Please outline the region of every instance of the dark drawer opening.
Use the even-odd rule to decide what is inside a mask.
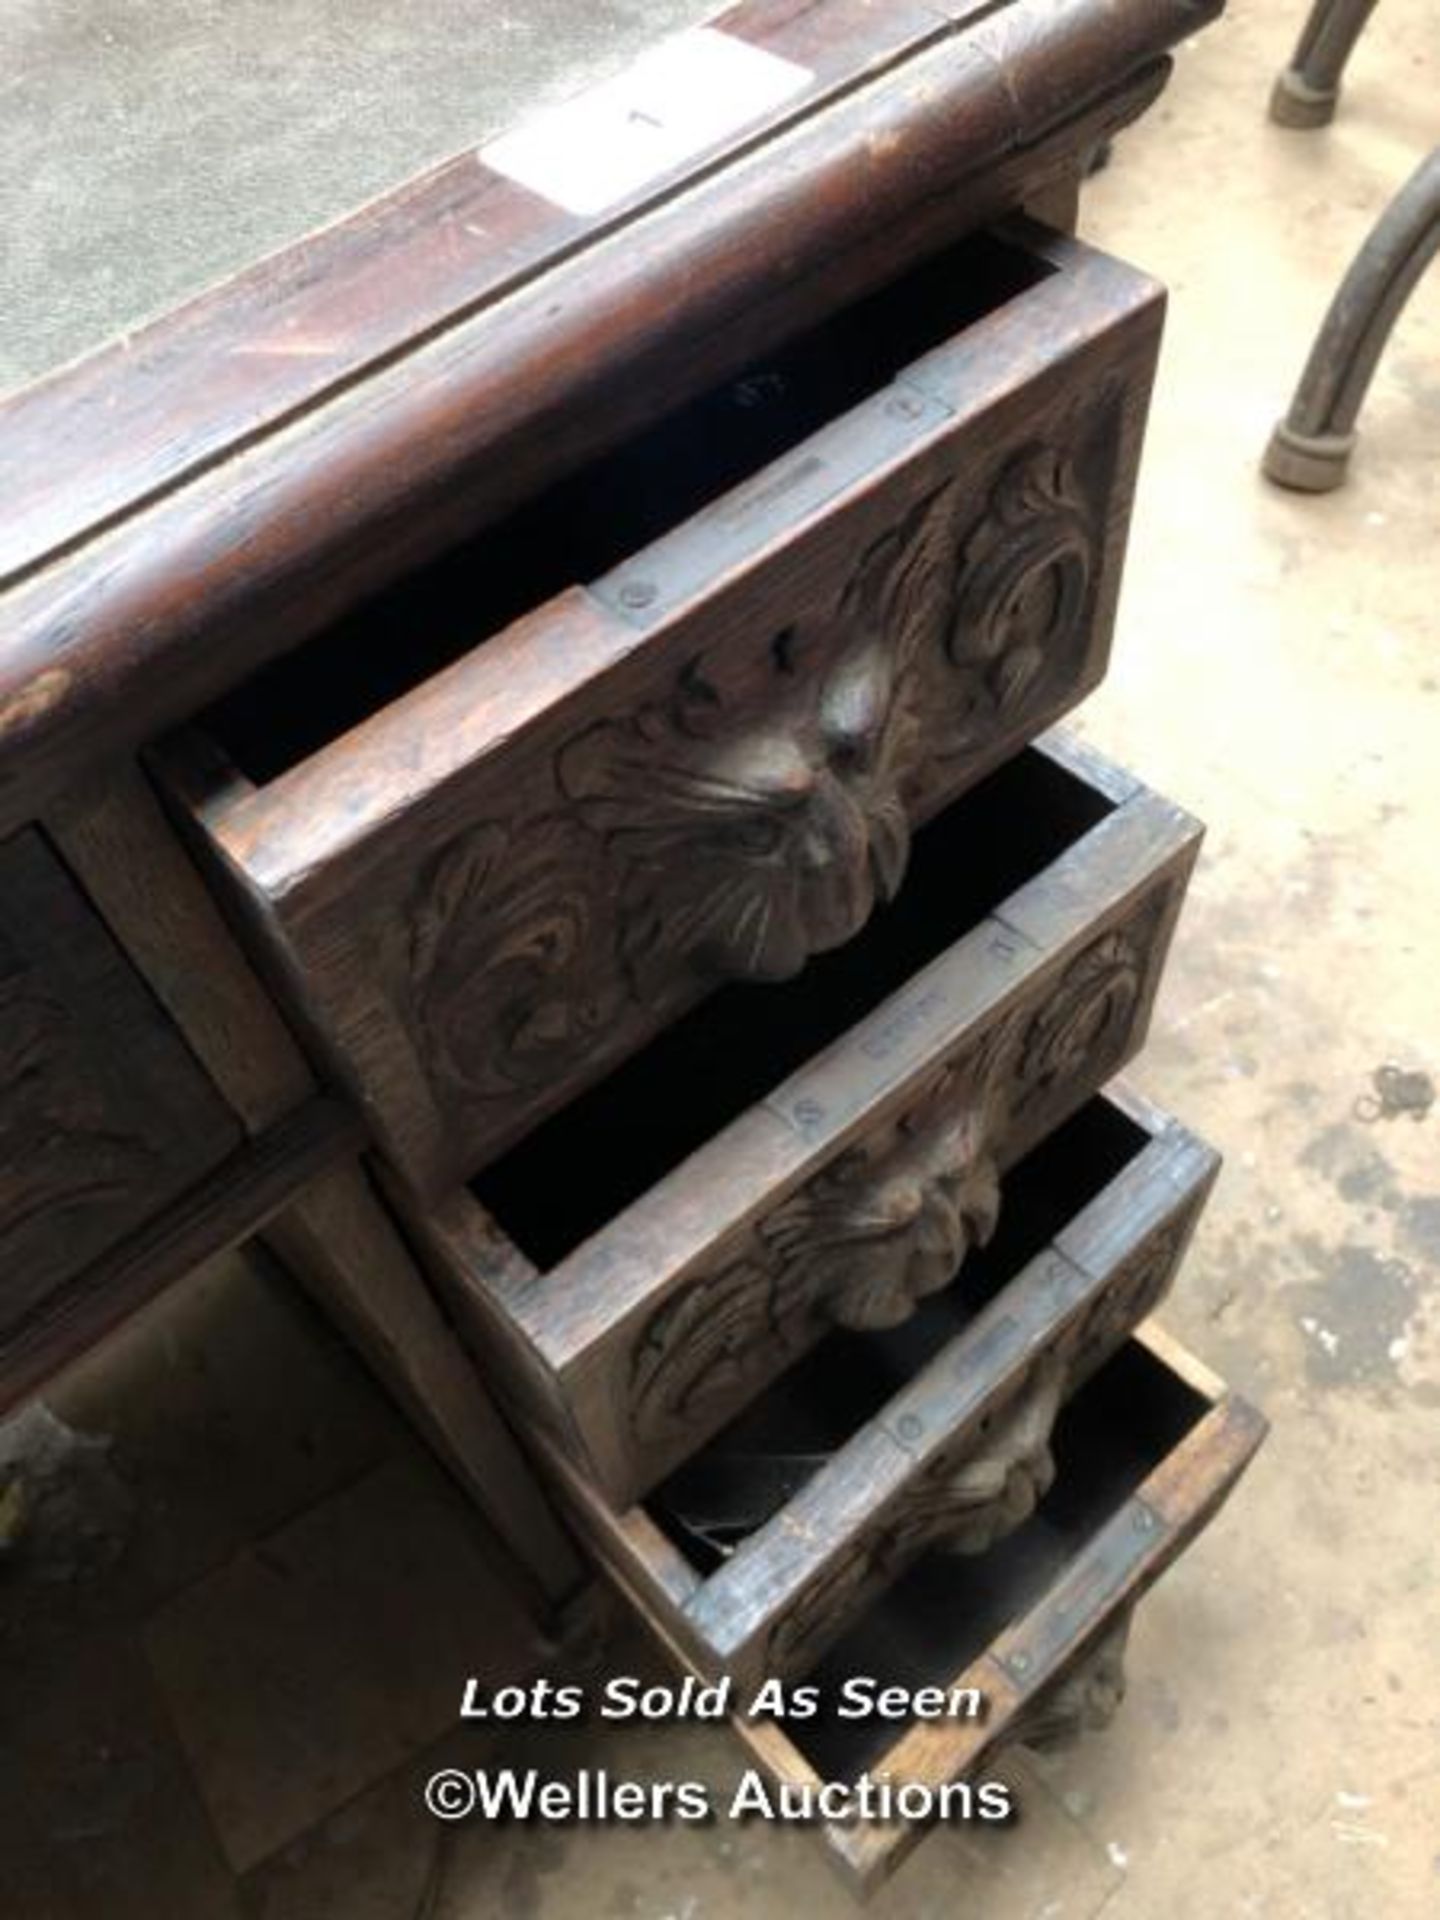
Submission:
[[[822,1710],[852,1675],[873,1676],[880,1685],[946,1685],[978,1658],[1002,1630],[1038,1602],[1071,1562],[1157,1466],[1205,1417],[1211,1404],[1141,1345],[1132,1340],[1109,1361],[1062,1411],[1053,1441],[1058,1477],[1030,1521],[982,1556],[961,1561],[935,1552],[922,1558],[861,1617],[806,1678],[821,1689],[822,1711],[812,1720],[787,1722],[787,1733],[823,1777],[855,1777],[878,1761],[901,1729],[880,1719],[843,1720]]]
[[[259,784],[270,781],[561,591],[595,580],[890,382],[907,365],[1053,273],[1051,264],[987,234],[969,238],[827,321],[683,408],[418,572],[360,606],[213,706],[203,721],[244,775]]]
[[[1000,1224],[988,1247],[972,1251],[956,1284],[926,1300],[903,1326],[883,1333],[832,1332],[648,1497],[651,1516],[702,1575],[708,1575],[749,1534],[770,1519],[866,1421],[873,1417],[1034,1258],[1149,1145],[1152,1136],[1106,1098],[1096,1097],[1022,1160],[1007,1177]]]
[[[472,1191],[531,1261],[544,1272],[904,984],[1113,811],[1114,802],[1044,753],[1030,748],[983,781],[917,834],[904,887],[853,941],[812,961],[796,979],[780,984],[736,983],[723,988],[632,1059],[541,1126],[472,1182]]]

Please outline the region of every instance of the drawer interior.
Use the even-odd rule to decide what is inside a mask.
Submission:
[[[892,1331],[870,1333],[832,1332],[654,1491],[644,1503],[651,1516],[702,1576],[710,1574],[745,1536],[773,1516],[853,1433],[880,1410],[1151,1143],[1153,1135],[1104,1097],[1096,1097],[1011,1170],[999,1226],[989,1245],[967,1255],[964,1287],[950,1287],[922,1301],[911,1319]]]
[[[838,1699],[844,1680],[857,1673],[872,1676],[882,1685],[946,1685],[980,1656],[1002,1630],[1041,1598],[1066,1567],[1157,1466],[1211,1411],[1212,1403],[1141,1343],[1132,1339],[1063,1408],[1054,1435],[1057,1480],[1030,1520],[982,1556],[961,1563],[938,1553],[922,1557],[881,1597],[806,1677],[821,1689],[821,1701]],[[787,1722],[786,1733],[822,1778],[853,1777],[877,1763],[895,1740],[896,1726],[879,1718],[843,1720],[822,1710],[813,1720]]]
[[[917,834],[904,888],[850,943],[811,961],[800,976],[781,985],[734,982],[536,1130],[471,1183],[476,1197],[538,1270],[546,1271],[942,952],[979,924],[1023,884],[1077,842],[1115,806],[1104,793],[1041,750],[1027,749],[944,811]]]
[[[592,581],[885,386],[910,363],[1056,271],[1051,263],[992,235],[971,236],[865,299],[853,304],[546,492],[510,516],[351,612],[212,707],[203,722],[241,772],[258,785],[270,781],[557,593]]]

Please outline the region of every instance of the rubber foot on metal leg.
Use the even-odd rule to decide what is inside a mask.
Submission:
[[[1288,68],[1281,71],[1273,85],[1269,106],[1269,114],[1272,122],[1291,129],[1308,130],[1326,125],[1333,119],[1339,96],[1338,88],[1319,89],[1309,84],[1297,69]]]
[[[1306,435],[1295,432],[1283,420],[1274,430],[1263,460],[1263,472],[1270,481],[1287,488],[1314,493],[1334,490],[1345,482],[1350,457],[1356,443],[1355,433],[1332,435]]]

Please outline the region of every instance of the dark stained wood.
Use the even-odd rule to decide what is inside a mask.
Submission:
[[[468,1193],[414,1216],[416,1233],[505,1392],[553,1431],[611,1503],[631,1504],[833,1325],[893,1324],[989,1234],[1004,1172],[1121,1067],[1139,1044],[1200,832],[1194,821],[1116,771],[1094,776],[1095,759],[1053,736],[1035,762],[1061,773],[1075,796],[1108,785],[1112,809],[878,1005],[868,935],[853,943],[837,1016],[841,1037],[775,1088],[771,1034],[759,1040],[758,1085],[773,1088],[543,1273],[504,1243],[504,1212],[487,1222]],[[638,1151],[644,1127],[598,1108],[587,1122]],[[530,1175],[561,1211],[568,1168],[541,1160]],[[749,1001],[715,1044],[733,1055],[763,1008]],[[956,846],[976,844],[964,800],[953,809]],[[897,1229],[877,1245],[874,1221],[894,1213]],[[943,1245],[943,1270],[920,1248]]]
[[[133,356],[57,378],[10,414],[5,451],[36,505],[14,544],[0,671],[0,824],[26,819],[80,766],[144,739],[378,587],[817,316],[986,220],[1071,177],[1088,146],[1145,108],[1165,78],[1164,50],[1216,10],[1196,0],[1129,0],[1125,5],[1016,1],[907,47],[911,13],[870,41],[854,8],[836,4],[838,63],[804,111],[719,164],[664,186],[640,224],[617,216],[592,234],[560,236],[530,198],[482,188],[497,252],[474,270],[393,271],[456,248],[454,221],[427,221],[425,190],[297,260],[289,256],[195,319],[168,323]],[[267,362],[276,337],[254,317],[265,284],[281,286],[281,347],[330,337],[328,293],[301,290],[319,267],[344,286],[347,342],[324,354],[319,386]],[[418,293],[394,331],[366,316],[382,283],[391,295],[409,281]],[[161,424],[128,454],[140,393]],[[795,32],[827,38],[825,8],[795,12]],[[262,362],[257,389],[230,371],[248,357]],[[783,257],[753,244],[756,232],[786,235]],[[75,486],[77,448],[91,473],[117,476]],[[767,7],[782,48],[791,14]],[[444,205],[455,178],[432,189]]]
[[[585,1580],[585,1568],[521,1448],[417,1271],[408,1249],[362,1168],[352,1164],[330,1171],[270,1225],[265,1238],[302,1285],[343,1329],[491,1523],[512,1558],[510,1577],[538,1620],[549,1621]]]
[[[32,828],[0,844],[0,1330],[25,1322],[44,1307],[59,1286],[214,1168],[239,1141],[240,1127],[40,832]]]
[[[44,1289],[26,1288],[26,1298],[7,1306],[0,1328],[0,1404],[13,1405],[57,1370],[205,1260],[251,1236],[293,1201],[298,1188],[358,1146],[360,1134],[353,1114],[338,1102],[318,1098],[297,1109],[277,1126],[242,1145],[131,1232],[115,1237],[98,1258]]]
[[[1056,738],[1011,759],[1104,672],[1162,300],[1143,278],[1017,215],[1071,227],[1084,159],[1164,86],[1168,48],[1219,8],[1210,0],[745,0],[716,24],[809,74],[783,105],[592,218],[569,213],[465,155],[0,407],[0,1020],[0,1389],[21,1392],[220,1247],[258,1231],[357,1345],[483,1510],[537,1619],[574,1594],[583,1566],[488,1385],[538,1449],[615,1584],[694,1671],[820,1673],[949,1551],[976,1577],[942,1589],[938,1619],[1005,1602],[961,1660],[998,1705],[983,1736],[915,1727],[879,1758],[943,1779],[1017,1738],[1046,1744],[1113,1705],[1133,1600],[1218,1503],[1260,1438],[1261,1422],[1154,1331],[1112,1353],[1167,1285],[1214,1168],[1207,1149],[1140,1105],[1127,1109],[1148,1145],[1002,1259],[989,1295],[980,1250],[1025,1210],[1027,1160],[1140,1045],[1200,830],[1104,761]],[[724,1564],[670,1470],[704,1463],[778,1374],[892,1335],[919,1357],[840,1419],[807,1483],[746,1518]],[[1041,1594],[1005,1555],[1083,1410],[1136,1352],[1189,1424],[1157,1438],[1154,1387],[1118,1397],[1084,1466],[1109,1506]],[[851,1829],[828,1837],[856,1884],[887,1873],[914,1832]],[[753,1750],[785,1778],[821,1763],[776,1729],[749,1728]],[[1110,1497],[1115,1446],[1146,1483]],[[476,1360],[419,1273],[422,1248]]]
[[[355,1154],[361,1137],[352,1113],[329,1129],[329,1151],[311,1151],[306,1114],[334,1112],[309,1100],[315,1085],[304,1058],[248,967],[142,776],[132,767],[74,793],[54,822],[55,837],[108,922],[258,1142],[161,1217],[140,1243],[93,1267],[0,1358],[0,1379],[18,1393],[82,1350],[129,1310],[229,1243],[262,1231],[293,1277],[355,1345],[489,1520],[508,1558],[508,1577],[539,1619],[549,1620],[583,1579],[580,1563],[527,1462],[435,1302]]]
[[[49,829],[73,873],[231,1106],[253,1133],[274,1123],[315,1091],[314,1078],[265,991],[244,958],[139,769],[131,763],[73,790],[49,819]]]
[[[987,1706],[982,1720],[914,1721],[865,1762],[872,1775],[929,1785],[984,1777],[1007,1746],[1032,1741],[1048,1746],[1088,1704],[1114,1708],[1119,1692],[1112,1673],[1118,1634],[1139,1600],[1218,1512],[1265,1438],[1266,1421],[1250,1404],[1229,1391],[1151,1323],[1142,1329],[1133,1344],[1170,1370],[1176,1389],[1192,1391],[1203,1411],[1176,1445],[1154,1463],[1138,1487],[1079,1548],[1040,1598],[1024,1606],[980,1655],[957,1670],[942,1665],[910,1682],[979,1690]],[[845,1882],[862,1898],[891,1876],[928,1829],[922,1821],[822,1826],[818,1836]],[[814,1781],[831,1776],[798,1746],[794,1728],[735,1719],[730,1724],[755,1762],[776,1780]],[[868,1660],[854,1637],[850,1670],[883,1674],[887,1661],[883,1607]],[[957,1594],[977,1570],[961,1565],[954,1572]],[[1100,1702],[1083,1700],[1089,1686],[1103,1690]]]
[[[976,243],[949,272],[959,310],[978,297],[968,278],[994,277],[999,304],[760,471],[598,578],[520,618],[450,667],[252,791],[237,776],[197,803],[201,826],[309,1029],[363,1104],[388,1156],[426,1196],[464,1177],[725,977],[778,978],[846,939],[901,882],[911,831],[1091,688],[1104,671],[1162,303],[1154,284],[1075,242],[1031,234],[1025,250]],[[914,338],[913,295],[897,292],[886,325]],[[830,348],[820,339],[783,378],[798,383]],[[278,714],[302,694],[279,684],[264,703]],[[747,390],[732,416],[741,432],[759,403]],[[579,508],[567,499],[553,538],[562,541]]]
[[[659,1618],[696,1670],[711,1680],[728,1673],[744,1692],[768,1676],[807,1672],[862,1608],[923,1552],[938,1548],[969,1561],[1025,1521],[1053,1475],[1052,1428],[1061,1404],[1116,1348],[1167,1292],[1218,1168],[1218,1157],[1184,1128],[1121,1093],[1150,1142],[1110,1181],[876,1412],[863,1421],[807,1483],[709,1572],[678,1554],[659,1524],[675,1495],[618,1514],[557,1446],[549,1450],[550,1464],[578,1526],[603,1564],[614,1567],[646,1616]],[[735,1444],[744,1458],[764,1441],[752,1418]]]

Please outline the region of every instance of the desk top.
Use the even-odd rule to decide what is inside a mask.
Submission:
[[[622,69],[649,42],[720,11],[725,0],[387,0],[360,8],[267,0],[86,0],[82,10],[43,0],[4,0],[0,28],[8,84],[0,131],[0,230],[4,235],[0,393],[34,379],[149,320],[451,155],[486,140],[532,110]]]
[[[1145,109],[1165,81],[1167,47],[1217,13],[1222,0],[745,0],[721,16],[690,3],[612,8],[631,44],[652,39],[655,22],[706,19],[744,69],[723,112],[706,98],[707,60],[689,63],[672,139],[649,170],[611,166],[604,188],[563,164],[567,129],[595,129],[594,100],[522,154],[487,137],[517,85],[559,95],[578,74],[573,59],[530,72],[499,62],[483,142],[157,320],[0,403],[0,492],[0,832],[24,819],[103,755],[129,751],[356,602],[672,406],[960,235],[1077,175],[1088,148]],[[621,83],[620,121],[653,119],[654,90]],[[298,204],[269,175],[252,199],[287,221]],[[594,40],[576,56],[594,73]],[[351,177],[337,162],[327,192]],[[493,32],[499,14],[472,8]],[[516,5],[522,20],[553,11]]]

